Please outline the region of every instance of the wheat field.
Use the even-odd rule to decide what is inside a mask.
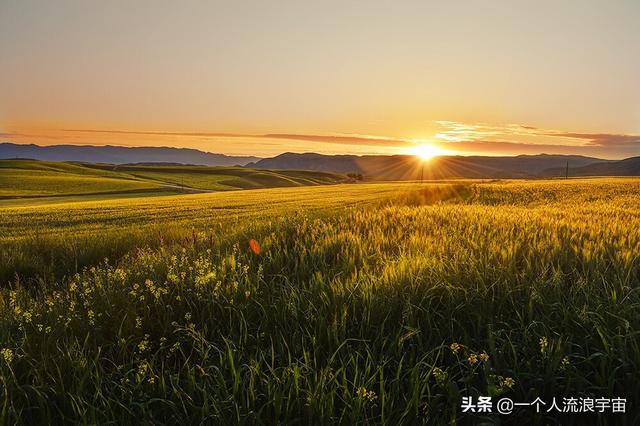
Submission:
[[[0,205],[0,270],[4,286],[0,292],[0,423],[136,423],[280,424],[448,424],[458,422],[500,422],[497,413],[468,417],[459,410],[462,396],[508,395],[517,400],[563,396],[625,397],[630,401],[639,401],[640,330],[640,179],[613,178],[540,181],[461,181],[438,183],[386,183],[294,188],[128,199]],[[592,418],[589,422],[632,425],[640,421],[640,411],[630,404],[625,418]],[[552,424],[554,418],[516,410],[509,420]],[[584,417],[565,418],[567,423],[584,421]]]

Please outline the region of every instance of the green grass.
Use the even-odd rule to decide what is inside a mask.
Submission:
[[[640,233],[640,179],[596,179],[592,180],[434,184],[378,184],[293,188],[3,208],[1,243],[35,259],[84,241],[76,257],[93,245],[114,245],[110,261],[85,260],[91,266],[76,273],[71,262],[50,279],[51,265],[46,258],[0,293],[0,423],[143,423],[285,424],[332,423],[429,424],[517,422],[531,424],[637,424],[639,420],[640,316]],[[603,416],[584,414],[557,416],[520,409],[510,416],[487,415],[465,416],[460,411],[461,396],[509,396],[516,401],[587,396],[628,398],[627,415]],[[259,254],[249,249],[250,238],[260,243]]]
[[[126,198],[130,193],[145,197],[154,192],[160,193],[173,192],[202,192],[279,187],[311,186],[340,183],[346,180],[344,176],[329,173],[296,171],[265,171],[233,167],[179,166],[167,165],[141,166],[118,166],[103,164],[48,162],[28,160],[0,160],[0,199],[87,196],[99,194],[110,195],[122,194]]]
[[[369,184],[287,188],[184,195],[90,201],[48,200],[47,204],[13,204],[0,209],[3,219],[0,223],[0,282],[13,279],[16,273],[27,280],[60,278],[66,274],[78,272],[85,266],[93,265],[107,257],[114,259],[135,248],[182,241],[192,237],[193,232],[201,233],[207,238],[233,231],[237,227],[253,221],[272,222],[299,212],[330,211],[356,205],[367,205],[397,192],[399,188],[416,188],[415,184]]]
[[[316,185],[340,183],[346,181],[344,176],[325,172],[257,170],[238,167],[175,166],[167,165],[163,166],[149,165],[124,165],[115,167],[109,166],[113,170],[140,178],[153,180],[174,185],[206,190],[224,191],[242,189],[255,189],[279,187],[312,186]],[[100,165],[93,165],[91,167],[105,168]]]
[[[158,189],[161,186],[153,182],[147,182],[114,172],[104,171],[67,163],[57,163],[22,160],[0,160],[0,198],[33,197],[92,194],[99,193],[134,192]]]

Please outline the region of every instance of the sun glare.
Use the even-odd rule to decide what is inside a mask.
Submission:
[[[411,153],[416,156],[423,160],[429,160],[435,156],[442,155],[442,151],[438,148],[432,145],[426,144],[421,144],[411,149]]]

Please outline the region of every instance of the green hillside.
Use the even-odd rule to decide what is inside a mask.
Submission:
[[[0,160],[0,198],[33,197],[38,197],[68,195],[81,195],[101,193],[118,193],[156,190],[162,186],[156,182],[141,180],[128,175],[110,171],[91,168],[81,165],[67,163],[45,162],[30,160]]]
[[[124,194],[137,193],[141,195],[160,192],[201,192],[278,187],[289,187],[338,183],[345,181],[343,176],[329,173],[296,171],[266,171],[232,167],[183,166],[169,165],[142,165],[118,166],[103,164],[48,162],[29,160],[0,160],[0,199],[27,197],[76,196],[86,196],[90,194]]]
[[[126,173],[137,178],[158,181],[167,184],[188,187],[196,189],[220,191],[242,189],[252,189],[276,187],[290,187],[339,183],[345,181],[344,176],[332,173],[301,171],[261,170],[249,169],[241,167],[219,167],[197,166],[167,165],[123,165],[117,166],[89,165],[87,166],[103,169],[107,168],[115,172]]]

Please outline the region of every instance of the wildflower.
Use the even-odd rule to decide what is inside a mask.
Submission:
[[[460,344],[453,342],[450,346],[450,350],[455,354],[457,354],[461,348]]]
[[[9,364],[11,363],[14,357],[14,354],[12,350],[8,348],[4,348],[0,350],[0,354],[3,358],[6,363]]]
[[[468,360],[469,364],[474,365],[478,363],[478,356],[475,354],[471,354],[468,358]]]
[[[147,333],[144,338],[138,345],[138,349],[140,353],[142,353],[150,349],[149,336]]]
[[[500,377],[500,386],[502,387],[506,387],[511,388],[515,385],[515,381],[513,378],[509,377]]]
[[[189,312],[187,312],[184,316],[184,317],[186,321],[190,321],[192,317],[192,314]]]
[[[141,382],[148,376],[150,377],[148,378],[153,378],[153,377],[151,373],[151,367],[149,363],[145,360],[140,363],[136,374],[137,381],[140,383]]]
[[[438,367],[435,367],[432,372],[433,375],[438,383],[441,384],[445,382],[447,378],[447,373]]]
[[[540,338],[539,343],[540,347],[540,351],[543,355],[547,351],[549,344],[548,338],[543,336],[543,337]]]
[[[142,326],[142,318],[138,316],[137,316],[135,320],[136,324],[136,328],[141,328]]]
[[[488,362],[490,357],[489,356],[486,352],[482,352],[478,357],[482,362]]]
[[[568,356],[564,356],[561,362],[561,367],[563,367],[563,368],[569,365],[570,363],[569,358]]]
[[[377,396],[374,391],[370,390],[368,390],[364,387],[359,387],[356,391],[356,395],[361,399],[366,400],[370,402],[372,402],[377,399]]]
[[[94,325],[95,323],[95,314],[93,310],[89,310],[87,313],[88,317],[88,321],[89,325]]]

